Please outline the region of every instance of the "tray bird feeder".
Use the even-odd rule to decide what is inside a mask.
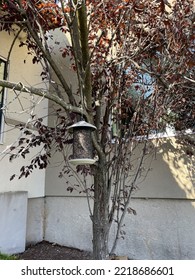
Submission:
[[[94,159],[93,148],[91,133],[93,131],[97,129],[94,125],[91,124],[84,121],[80,121],[76,123],[67,128],[73,131],[73,158],[69,160],[70,163],[76,165],[83,165],[88,164],[90,165],[95,163],[97,159]]]

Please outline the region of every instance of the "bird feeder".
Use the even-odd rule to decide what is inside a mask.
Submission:
[[[88,164],[90,165],[95,163],[97,159],[94,159],[93,148],[92,141],[91,132],[97,129],[94,125],[91,125],[91,124],[84,121],[80,121],[67,128],[74,132],[73,133],[73,158],[69,160],[70,163],[76,165],[83,165]]]

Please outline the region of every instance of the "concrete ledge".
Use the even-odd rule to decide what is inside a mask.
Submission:
[[[0,193],[0,248],[0,252],[9,254],[13,254],[25,251],[26,235],[26,231],[27,209],[27,201],[28,193],[24,191],[17,191],[15,192],[8,192]]]
[[[30,245],[35,244],[42,241],[44,238],[44,229],[45,217],[45,213],[44,198],[42,197],[40,198],[29,198],[28,201],[27,221],[26,243],[26,245]]]

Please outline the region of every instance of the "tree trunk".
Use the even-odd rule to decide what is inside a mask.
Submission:
[[[97,260],[106,259],[108,259],[109,255],[108,248],[108,239],[110,226],[109,223],[109,197],[108,190],[106,182],[106,169],[104,164],[99,163],[99,164],[96,169],[96,171],[94,177],[94,198],[93,221],[93,258]]]

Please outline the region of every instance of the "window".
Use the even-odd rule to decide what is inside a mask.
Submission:
[[[154,79],[150,75],[146,73],[143,74],[138,72],[136,82],[134,82],[126,88],[123,91],[120,98],[117,100],[118,104],[114,107],[113,107],[111,120],[112,118],[112,138],[117,137],[124,137],[125,130],[130,127],[131,120],[135,112],[138,103],[142,104],[148,107],[148,114],[151,105],[150,104],[149,99],[152,94],[154,90],[153,85],[154,87]],[[128,75],[131,74],[131,69],[130,67],[125,71],[123,73],[123,79],[124,81],[128,80]],[[136,127],[135,126],[136,133],[139,135],[145,133]],[[140,121],[144,123],[144,119],[139,117]],[[147,118],[146,114],[144,118]]]
[[[113,108],[112,113],[111,120],[111,124],[112,140],[116,137],[124,137],[124,133],[126,129],[130,127],[131,122],[137,103],[141,101],[141,107],[144,107],[140,111],[138,127],[135,127],[135,131],[133,134],[139,139],[145,138],[146,133],[150,139],[155,138],[170,137],[179,135],[184,134],[194,134],[195,130],[194,111],[194,99],[190,101],[185,105],[184,109],[176,112],[172,112],[172,110],[168,108],[163,108],[165,109],[163,117],[156,122],[155,121],[154,108],[154,98],[152,98],[155,88],[155,79],[151,77],[148,73],[140,73],[137,77],[136,82],[132,83],[127,90],[123,94],[119,100],[120,104]],[[151,126],[147,132],[147,124],[151,117]],[[183,121],[186,117],[189,119],[188,123]],[[130,70],[130,67],[126,73],[128,74]],[[152,121],[154,118],[154,122]]]
[[[2,87],[0,87],[0,141],[2,138],[2,134],[3,118],[3,109],[5,93],[5,89]],[[0,59],[0,80],[2,80],[6,79],[6,61],[1,58]]]

